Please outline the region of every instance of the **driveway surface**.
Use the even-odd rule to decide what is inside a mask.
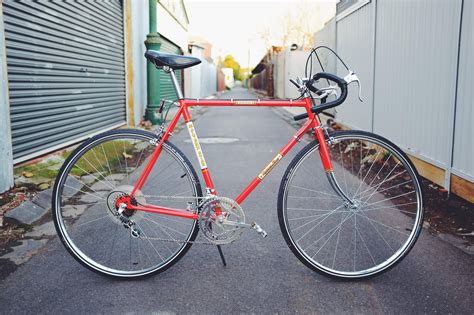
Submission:
[[[238,313],[464,313],[472,315],[474,280],[473,257],[424,231],[410,254],[392,270],[376,278],[360,282],[334,280],[315,273],[300,263],[287,247],[279,229],[276,208],[279,184],[286,167],[298,150],[305,146],[303,141],[286,157],[242,205],[248,219],[257,221],[269,234],[265,240],[252,231],[246,231],[242,239],[223,248],[228,265],[223,268],[216,248],[212,246],[194,245],[181,261],[163,273],[140,281],[118,281],[102,277],[82,267],[66,251],[56,238],[49,242],[41,253],[35,256],[0,283],[0,314],[19,313],[197,313],[215,314]],[[235,138],[228,141],[203,141],[202,148],[220,196],[234,198],[275,155],[296,130],[271,109],[242,107],[238,108],[209,108],[195,123],[196,132],[201,140],[210,137]],[[170,139],[190,158],[196,170],[200,170],[186,131],[182,131]],[[238,88],[224,94],[224,98],[254,98],[246,90]]]

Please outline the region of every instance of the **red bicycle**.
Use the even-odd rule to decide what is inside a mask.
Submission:
[[[163,271],[178,261],[194,243],[217,245],[224,262],[220,246],[237,240],[245,229],[252,229],[265,238],[266,232],[255,222],[249,224],[240,205],[305,134],[310,133],[315,139],[304,147],[291,162],[282,179],[278,197],[278,217],[281,230],[289,248],[305,265],[325,275],[343,278],[364,278],[379,274],[394,266],[410,251],[420,233],[423,219],[422,194],[416,169],[401,149],[381,136],[361,131],[340,131],[330,133],[320,121],[318,113],[343,103],[347,96],[348,84],[360,81],[352,71],[344,79],[324,71],[293,82],[301,93],[301,98],[293,100],[229,100],[185,99],[173,71],[199,64],[200,60],[192,57],[166,54],[155,51],[146,51],[146,58],[170,75],[178,96],[178,110],[173,119],[156,134],[141,130],[114,130],[93,137],[75,149],[62,166],[55,183],[52,201],[55,226],[62,242],[75,259],[87,268],[104,275],[127,278],[142,277]],[[213,182],[188,109],[193,106],[280,106],[304,108],[307,112],[294,118],[307,120],[291,139],[235,199],[219,196]],[[168,140],[182,116],[192,141],[205,183],[204,193],[198,177],[187,157]],[[322,79],[336,84],[316,89],[315,84]],[[313,54],[318,57],[316,48],[312,50],[308,61],[312,63]],[[204,240],[196,241],[197,231],[201,230]]]

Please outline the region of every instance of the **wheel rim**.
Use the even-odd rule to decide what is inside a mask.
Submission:
[[[330,151],[336,176],[342,189],[355,201],[356,205],[352,206],[342,201],[330,187],[321,164],[317,146],[306,152],[296,165],[288,178],[283,198],[284,224],[292,246],[303,256],[305,261],[319,270],[334,276],[353,278],[369,276],[386,270],[400,260],[411,248],[419,233],[422,217],[422,203],[421,190],[414,171],[404,157],[390,145],[370,136],[341,135],[336,137],[336,143],[330,146]],[[310,175],[312,182],[308,185],[307,180]]]
[[[73,255],[89,267],[103,273],[116,276],[130,277],[144,275],[166,267],[181,254],[196,231],[196,221],[187,219],[142,212],[124,212],[125,216],[135,222],[135,230],[139,231],[140,237],[124,226],[122,222],[110,209],[118,195],[129,194],[155,147],[150,142],[151,138],[142,134],[130,133],[122,133],[100,138],[83,148],[71,159],[58,179],[58,187],[55,199],[55,212],[58,230],[64,243]],[[184,209],[191,201],[193,209],[197,209],[196,202],[198,194],[195,181],[189,168],[179,155],[170,146],[165,143],[159,158],[142,189],[136,193],[136,202],[141,205],[146,202],[163,206]],[[165,198],[162,196],[179,197],[192,196],[189,198]],[[162,241],[174,239],[182,242]]]

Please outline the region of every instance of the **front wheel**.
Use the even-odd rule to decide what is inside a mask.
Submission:
[[[360,131],[333,132],[329,149],[335,176],[342,190],[352,200],[353,204],[346,202],[334,191],[329,182],[319,156],[319,143],[315,140],[303,148],[290,164],[281,182],[278,200],[278,214],[280,227],[287,244],[295,255],[306,265],[312,269],[325,275],[340,278],[364,278],[380,274],[399,263],[413,246],[421,230],[423,217],[422,194],[416,170],[404,152],[391,142],[377,135]]]
[[[163,271],[178,261],[188,250],[198,231],[197,221],[188,219],[141,211],[126,210],[118,215],[117,202],[118,198],[129,195],[156,147],[155,143],[156,135],[141,130],[116,130],[101,134],[85,142],[70,155],[59,172],[54,188],[52,201],[54,222],[60,239],[73,257],[84,266],[103,275],[125,278],[137,278]],[[197,175],[186,157],[170,143],[164,142],[160,155],[142,188],[136,192],[132,201],[138,205],[151,204],[180,209],[191,208],[197,212],[199,198],[203,196]]]

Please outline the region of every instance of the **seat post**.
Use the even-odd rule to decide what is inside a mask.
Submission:
[[[170,74],[175,91],[178,98],[179,99],[183,99],[184,97],[181,89],[180,84],[179,84],[174,71],[172,68],[166,67],[167,68],[166,70],[164,66],[163,69],[163,70],[168,73]]]

